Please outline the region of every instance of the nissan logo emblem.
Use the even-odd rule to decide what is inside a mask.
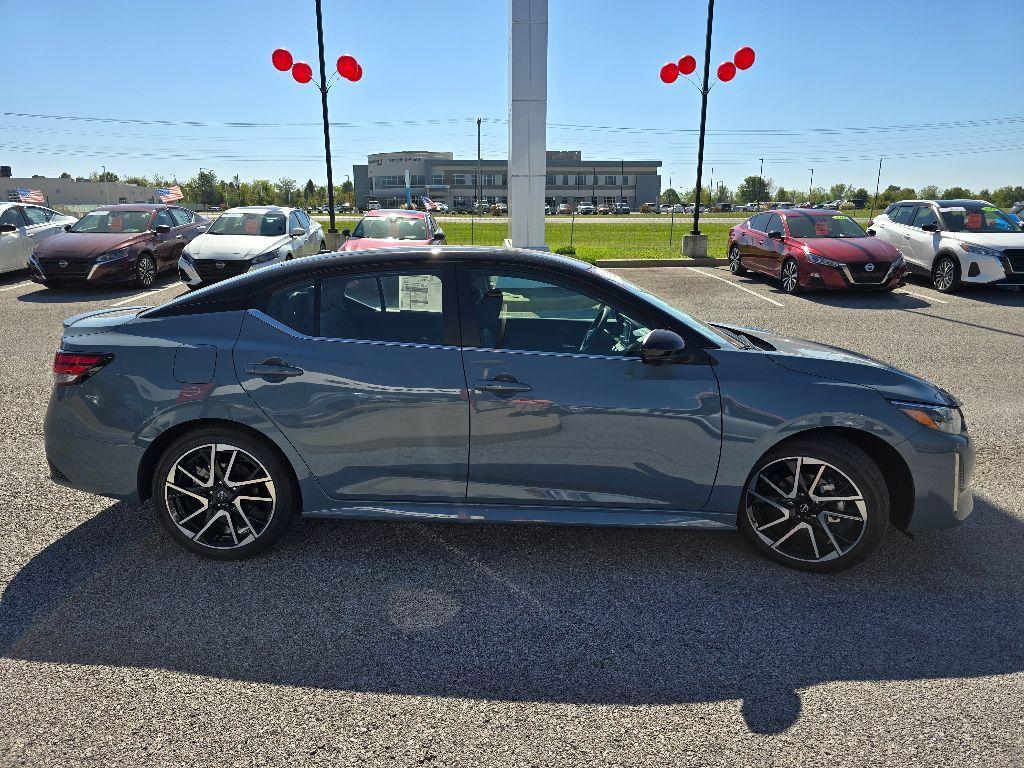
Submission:
[[[873,272],[876,266],[872,263],[867,263],[864,268],[866,272]]]
[[[216,264],[217,269],[224,269],[225,265],[226,264],[222,261],[217,261]]]
[[[59,267],[64,268],[68,267],[69,263],[67,260],[62,260],[60,261],[59,262]]]

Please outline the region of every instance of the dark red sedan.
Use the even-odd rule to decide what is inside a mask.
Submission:
[[[143,287],[152,286],[161,270],[176,270],[178,257],[186,244],[207,229],[211,221],[190,210],[167,204],[121,204],[101,207],[89,212],[64,232],[48,238],[37,245],[29,259],[28,265],[31,279],[48,287],[76,283],[133,284]]]
[[[871,236],[850,217],[835,210],[786,209],[763,212],[732,228],[729,237],[729,269],[735,274],[755,271],[780,280],[784,290],[791,294],[807,289],[845,290],[860,289],[891,291],[904,284],[906,266],[902,253],[889,243]]]

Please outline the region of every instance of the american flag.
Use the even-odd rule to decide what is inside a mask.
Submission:
[[[437,211],[438,209],[437,203],[436,203],[425,196],[421,198],[426,211]]]
[[[45,204],[45,198],[43,194],[40,190],[30,190],[26,188],[16,188],[16,193],[20,202],[28,203],[41,204]]]
[[[180,200],[184,197],[179,185],[175,185],[168,188],[156,188],[156,195],[162,203],[171,203]]]

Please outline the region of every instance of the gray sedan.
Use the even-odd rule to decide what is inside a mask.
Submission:
[[[255,555],[275,543],[294,516],[740,529],[756,549],[781,564],[813,571],[838,571],[870,556],[890,525],[908,533],[955,526],[971,512],[974,452],[957,400],[929,382],[851,352],[748,328],[700,322],[611,274],[576,260],[528,251],[449,247],[329,254],[293,261],[228,280],[153,308],[102,310],[69,318],[54,366],[55,383],[44,426],[51,477],[59,484],[117,498],[150,498],[169,535],[194,553],[225,559]]]

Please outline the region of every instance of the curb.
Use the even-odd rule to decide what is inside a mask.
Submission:
[[[658,267],[690,267],[728,265],[728,259],[722,258],[699,258],[695,259],[675,258],[657,259],[607,259],[595,261],[596,266],[606,268],[635,268]]]

